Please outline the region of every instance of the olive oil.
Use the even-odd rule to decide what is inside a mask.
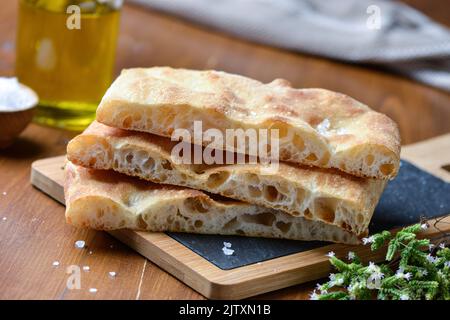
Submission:
[[[16,73],[20,81],[29,86],[38,93],[40,101],[36,115],[34,120],[41,124],[74,130],[83,130],[95,117],[95,110],[104,93],[112,81],[114,67],[120,8],[117,1],[29,0],[21,0],[19,7],[19,23],[16,50]],[[78,6],[78,28],[68,27],[68,19],[77,19],[66,9],[72,5]]]

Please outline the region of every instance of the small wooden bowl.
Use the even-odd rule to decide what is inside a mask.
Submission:
[[[29,95],[34,97],[31,103],[17,109],[11,110],[6,110],[0,109],[0,149],[6,148],[11,145],[17,136],[26,128],[33,118],[34,112],[39,100],[37,94],[30,88],[20,83],[21,90],[26,90]]]

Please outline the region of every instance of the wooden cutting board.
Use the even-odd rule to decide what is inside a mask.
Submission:
[[[325,277],[332,271],[326,253],[333,250],[337,256],[345,256],[349,250],[356,252],[363,260],[378,261],[383,260],[384,252],[373,253],[367,246],[353,246],[332,244],[309,250],[228,270],[222,270],[184,245],[164,233],[137,232],[128,230],[108,232],[189,286],[208,298],[217,299],[241,299],[305,282]],[[407,146],[402,149],[402,158],[412,163],[418,167],[450,183],[450,133],[430,140]],[[64,204],[63,183],[63,167],[65,156],[37,160],[32,164],[31,179],[32,184],[56,200]],[[439,220],[439,225],[432,225],[438,220],[430,220],[431,227],[423,234],[430,237],[436,236],[441,231],[450,231],[450,216]]]

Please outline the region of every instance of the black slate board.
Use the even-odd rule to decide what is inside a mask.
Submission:
[[[450,184],[418,168],[406,161],[402,161],[398,177],[388,184],[375,211],[370,227],[371,232],[375,233],[379,231],[412,224],[420,221],[421,217],[436,218],[450,213]],[[329,244],[324,242],[313,242],[231,236],[201,235],[177,233],[166,233],[171,237],[198,254],[221,269],[228,270],[255,263],[308,250]],[[227,256],[222,253],[223,242],[230,242],[234,251],[233,255]]]

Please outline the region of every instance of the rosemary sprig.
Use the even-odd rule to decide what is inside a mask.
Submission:
[[[348,262],[341,260],[332,253],[328,254],[330,262],[338,273],[330,274],[329,281],[323,284],[318,284],[316,289],[309,296],[314,300],[347,300],[376,298],[383,300],[417,300],[421,299],[434,300],[450,300],[450,250],[443,242],[436,247],[427,239],[417,239],[417,233],[429,227],[426,223],[407,226],[393,236],[390,231],[384,231],[363,239],[364,244],[370,244],[372,251],[380,250],[387,242],[386,263],[378,265],[372,262],[364,266],[354,252],[348,252]]]

